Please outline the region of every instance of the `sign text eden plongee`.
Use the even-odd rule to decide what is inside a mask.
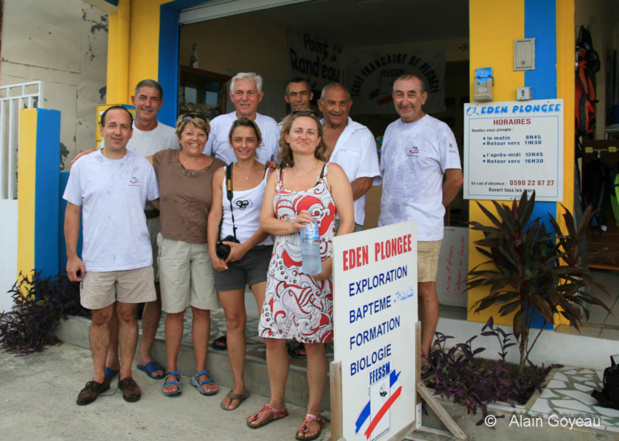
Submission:
[[[346,440],[369,440],[388,439],[415,421],[415,325],[417,321],[417,258],[416,223],[412,221],[334,238],[334,324],[335,360],[342,363],[343,435]]]

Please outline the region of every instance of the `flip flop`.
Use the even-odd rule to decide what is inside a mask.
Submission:
[[[320,416],[310,414],[306,414],[303,424],[297,433],[294,439],[301,441],[308,441],[317,439],[320,435],[323,427],[325,423],[325,419]],[[319,428],[318,432],[314,435],[310,437],[302,437],[298,434],[305,434],[309,431],[309,427],[311,422],[315,422],[319,424]]]
[[[106,367],[105,370],[105,374],[107,378],[111,381],[115,376],[119,374],[120,370],[114,370],[110,368]]]
[[[181,384],[181,374],[176,371],[170,371],[165,375],[164,379],[164,383],[163,387],[176,385],[179,388],[175,391],[171,392],[166,392],[162,390],[162,393],[166,396],[175,396],[180,395],[182,391]],[[169,376],[176,376],[178,380],[177,381],[173,380],[167,381]]]
[[[203,389],[203,386],[207,384],[215,384],[210,378],[204,379],[206,380],[199,381],[199,377],[203,375],[208,375],[208,372],[205,368],[205,370],[198,372],[195,376],[191,378],[190,384],[198,389],[199,392],[203,395],[209,396],[216,395],[219,391],[219,389],[213,392],[208,392]]]
[[[165,370],[160,364],[155,361],[148,362],[145,366],[137,365],[137,369],[144,372],[152,379],[159,380],[163,378],[164,378],[165,374],[164,374],[157,376],[153,375],[153,372],[160,370],[160,371],[165,372]]]
[[[215,339],[212,344],[212,348],[216,350],[227,350],[227,335],[223,335]]]
[[[223,400],[220,404],[220,407],[224,410],[228,411],[232,411],[238,409],[238,408],[244,400],[248,398],[250,395],[249,391],[245,392],[247,393],[238,394],[234,394],[232,390],[225,396],[230,399],[230,403],[231,405],[234,400],[238,400],[240,402],[233,408],[229,408],[224,405]]]
[[[282,411],[278,410],[274,408],[267,403],[263,408],[252,417],[248,418],[247,423],[248,427],[255,429],[262,427],[274,421],[288,416],[288,413],[286,409]],[[272,418],[268,418],[261,423],[257,425],[252,425],[251,423],[258,420],[263,412],[266,411],[270,412]]]

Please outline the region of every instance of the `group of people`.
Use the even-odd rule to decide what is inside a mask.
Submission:
[[[228,331],[225,339],[234,381],[233,388],[220,403],[223,410],[235,410],[249,395],[244,380],[246,341],[245,287],[249,285],[261,313],[257,332],[265,341],[271,400],[247,419],[247,426],[255,429],[286,416],[285,387],[289,366],[289,339],[303,344],[291,350],[306,356],[309,398],[306,417],[295,437],[301,440],[317,439],[324,423],[320,406],[327,379],[326,343],[332,341],[332,238],[363,229],[366,192],[374,185],[384,183],[379,226],[415,219],[418,223],[418,274],[422,336],[422,361],[426,362],[438,318],[438,301],[435,284],[445,208],[456,195],[462,183],[459,154],[453,134],[446,125],[422,112],[428,95],[423,81],[415,75],[403,75],[394,82],[393,101],[400,118],[389,126],[384,137],[380,164],[371,130],[349,118],[352,101],[345,87],[336,83],[323,87],[318,104],[322,120],[309,108],[313,95],[307,81],[296,77],[287,84],[285,99],[293,112],[280,123],[256,111],[263,97],[261,77],[254,73],[240,73],[231,79],[229,96],[236,110],[209,120],[202,114],[190,113],[179,116],[175,130],[155,119],[163,103],[163,90],[155,80],[140,81],[132,98],[137,120],[122,106],[112,106],[102,114],[100,131],[103,139],[99,149],[74,162],[64,196],[67,202],[65,221],[68,278],[80,282],[81,305],[93,311],[90,338],[95,374],[78,395],[77,405],[89,404],[110,387],[110,380],[117,375],[125,401],[139,401],[142,392],[130,373],[137,346],[137,303],[146,302],[142,319],[143,335],[136,365],[153,379],[164,379],[163,394],[171,397],[182,393],[182,377],[177,364],[186,309],[191,305],[195,371],[189,382],[203,395],[215,395],[220,390],[206,369],[210,329],[210,310],[223,306]],[[322,271],[308,275],[302,271],[300,231],[311,221],[318,222]],[[150,352],[162,309],[166,313],[165,326],[167,369],[153,360]],[[83,223],[82,259],[76,254],[81,219]]]

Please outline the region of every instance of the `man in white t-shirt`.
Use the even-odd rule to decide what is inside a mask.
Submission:
[[[382,143],[381,168],[383,175],[383,188],[379,226],[413,220],[417,221],[419,317],[422,325],[421,338],[422,362],[427,363],[429,353],[439,316],[439,306],[436,288],[436,277],[441,243],[444,232],[443,219],[446,207],[454,198],[462,185],[463,178],[457,144],[450,128],[444,123],[424,113],[422,107],[429,96],[424,82],[416,75],[406,74],[395,80],[392,94],[396,111],[401,118],[388,125]]]
[[[355,232],[363,229],[365,217],[365,200],[367,191],[374,185],[380,185],[381,176],[375,140],[373,135],[367,127],[352,120],[349,115],[353,103],[347,90],[341,85],[337,83],[332,83],[325,86],[322,90],[318,105],[323,117],[322,121],[323,129],[323,140],[327,147],[326,154],[327,160],[342,166],[352,186],[354,202],[355,222]]]
[[[137,84],[131,100],[136,112],[136,119],[133,124],[133,134],[127,145],[127,150],[135,153],[143,157],[151,156],[165,149],[176,149],[180,147],[174,128],[158,121],[157,116],[163,104],[163,89],[157,81],[150,79],[144,79]],[[161,315],[161,301],[157,275],[157,257],[158,251],[156,238],[159,228],[159,211],[147,203],[145,210],[152,248],[153,262],[157,293],[156,301],[145,304],[142,316],[142,337],[140,349],[137,359],[138,368],[154,379],[162,379],[165,373],[163,367],[153,359],[151,353]],[[106,363],[106,371],[111,378],[117,374],[119,365],[118,354],[117,338],[114,334],[116,321],[113,319],[112,332],[112,341]],[[102,140],[98,148],[103,148],[106,140]],[[72,163],[82,156],[78,155]]]
[[[152,266],[152,254],[144,209],[146,202],[156,200],[159,196],[156,177],[153,167],[146,159],[125,149],[132,133],[132,116],[124,107],[114,105],[102,114],[100,131],[105,140],[106,147],[84,158],[73,166],[63,197],[67,202],[64,227],[67,253],[67,274],[70,281],[80,281],[80,303],[92,312],[90,339],[94,368],[93,380],[88,382],[78,396],[77,405],[90,404],[103,392],[110,388],[110,379],[105,371],[106,357],[111,341],[110,323],[115,309],[118,317],[118,337],[121,355],[119,387],[126,401],[133,402],[140,400],[141,390],[132,377],[131,369],[138,338],[137,303],[154,301],[156,297]],[[83,238],[82,259],[77,255],[81,218],[83,218]]]
[[[241,117],[246,117],[256,122],[261,132],[262,140],[257,150],[257,160],[268,166],[277,161],[277,155],[279,148],[279,128],[276,121],[272,118],[258,113],[257,109],[264,96],[262,89],[263,78],[255,73],[242,72],[237,74],[231,79],[229,96],[235,107],[235,111],[230,113],[217,116],[211,122],[211,131],[204,150],[205,154],[218,158],[229,164],[236,161],[236,157],[229,143],[229,132],[234,121]]]

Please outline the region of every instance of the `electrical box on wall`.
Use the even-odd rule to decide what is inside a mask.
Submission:
[[[478,102],[487,101],[491,101],[493,98],[493,76],[492,67],[486,68],[480,68],[476,69],[476,74],[474,84],[474,94],[473,99]]]
[[[535,70],[535,38],[530,38],[526,39],[514,40],[514,70],[518,71]]]

